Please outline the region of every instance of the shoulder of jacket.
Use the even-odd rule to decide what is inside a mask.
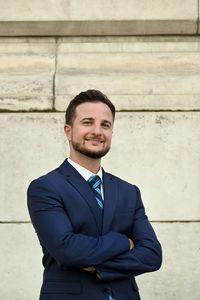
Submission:
[[[131,183],[119,177],[107,172],[105,172],[106,174],[107,175],[113,180],[117,182],[119,184],[125,185],[126,186],[130,188],[134,188],[138,189],[138,187],[133,183]]]

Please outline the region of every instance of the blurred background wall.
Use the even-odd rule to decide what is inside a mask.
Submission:
[[[63,133],[64,112],[70,99],[81,91],[88,89],[99,89],[110,97],[118,111],[115,125],[112,150],[103,161],[104,169],[140,186],[147,213],[163,246],[164,258],[162,269],[156,273],[142,275],[137,278],[139,284],[142,300],[200,300],[199,280],[200,276],[200,88],[200,69],[199,4],[197,0],[131,0],[122,1],[118,0],[50,0],[36,1],[18,0],[0,0],[0,204],[0,288],[1,300],[34,300],[38,298],[42,275],[41,250],[29,218],[26,205],[26,189],[31,180],[58,166],[68,154],[68,146]]]

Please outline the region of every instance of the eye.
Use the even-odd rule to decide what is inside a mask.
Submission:
[[[108,123],[103,123],[102,126],[103,128],[107,129],[111,128],[111,125]]]
[[[83,124],[85,126],[89,126],[93,123],[92,122],[88,120],[89,121],[84,121]]]

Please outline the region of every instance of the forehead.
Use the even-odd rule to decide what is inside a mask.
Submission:
[[[86,102],[77,106],[76,111],[76,118],[80,119],[85,118],[92,118],[96,119],[107,120],[111,122],[113,122],[113,118],[112,113],[108,105],[105,104],[101,102],[96,102],[92,103],[88,102]]]

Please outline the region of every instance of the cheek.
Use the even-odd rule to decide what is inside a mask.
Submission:
[[[108,133],[110,134],[106,134],[106,139],[109,144],[111,143],[112,137],[112,133]]]
[[[77,131],[73,131],[72,134],[72,139],[74,140],[78,140],[76,141],[80,140],[79,141],[83,139],[84,139],[84,138],[86,134],[87,133],[83,130],[79,130]]]

